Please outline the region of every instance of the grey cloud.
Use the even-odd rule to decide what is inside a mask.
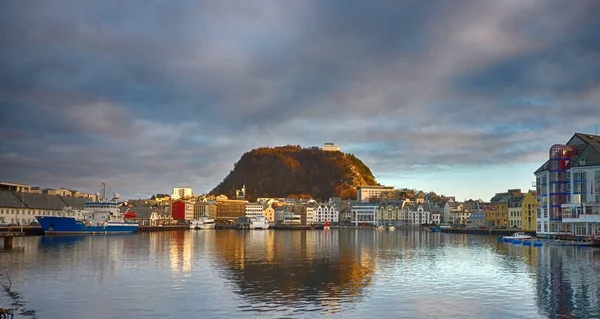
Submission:
[[[0,132],[4,138],[0,148],[0,179],[91,188],[103,179],[137,193],[166,192],[168,187],[190,185],[207,192],[222,179],[242,153],[257,146],[292,144],[311,146],[333,141],[364,159],[376,175],[405,170],[422,171],[447,167],[493,164],[507,160],[541,162],[534,154],[544,154],[550,144],[597,123],[599,75],[597,1],[581,1],[576,4],[541,1],[507,1],[488,3],[477,1],[379,1],[371,4],[361,1],[260,1],[104,2],[83,3],[76,1],[40,2],[33,6],[21,1],[7,1],[0,15],[0,32],[5,44],[1,47],[0,92]],[[566,115],[573,120],[556,126]]]

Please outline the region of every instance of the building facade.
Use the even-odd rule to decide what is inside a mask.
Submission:
[[[390,186],[360,186],[357,191],[357,201],[360,203],[366,203],[375,202],[381,199],[382,192],[389,192],[394,190],[394,187]]]
[[[352,225],[357,226],[377,226],[380,220],[377,219],[379,207],[379,204],[369,203],[357,203],[352,206],[351,211],[352,215],[351,220]]]
[[[216,204],[213,202],[197,202],[194,204],[193,213],[193,220],[197,220],[201,217],[208,217],[214,219],[216,218],[216,214],[217,210]]]
[[[171,199],[176,200],[188,199],[192,197],[193,196],[192,189],[190,188],[173,188],[173,194],[171,195]]]
[[[315,223],[325,223],[326,221],[332,224],[337,224],[339,221],[339,212],[336,207],[336,206],[324,203],[322,203],[315,207]]]
[[[549,158],[539,169],[534,172],[536,179],[536,191],[538,195],[539,204],[536,216],[536,232],[540,235],[546,235],[567,234],[581,236],[600,236],[600,135],[575,133],[566,144],[554,144],[549,151]]]
[[[523,231],[536,231],[536,215],[538,204],[538,202],[534,192],[530,190],[524,197],[521,203],[521,217],[522,215],[521,227]]]

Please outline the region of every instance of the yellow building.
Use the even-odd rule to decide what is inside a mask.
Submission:
[[[522,206],[521,210],[522,214],[522,231],[536,231],[536,213],[538,205],[538,202],[533,192],[529,191],[524,198],[522,202]]]
[[[197,220],[201,217],[209,217],[213,219],[216,219],[217,215],[217,207],[215,203],[211,202],[197,202],[194,204],[193,215],[193,219]]]
[[[246,210],[246,201],[242,200],[233,200],[227,199],[227,197],[223,195],[219,195],[216,200],[216,212],[217,212],[215,220],[217,224],[236,224],[238,220],[238,217],[242,217],[245,216]]]
[[[272,206],[269,206],[269,207],[263,210],[263,214],[265,217],[269,222],[275,222],[275,211]]]
[[[509,199],[502,199],[497,205],[497,210],[496,221],[495,225],[498,226],[508,226],[509,223],[508,216]]]

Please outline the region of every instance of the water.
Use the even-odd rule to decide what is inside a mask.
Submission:
[[[346,229],[325,231],[240,231],[230,230],[161,232],[122,236],[28,237],[15,239],[15,250],[0,252],[0,273],[8,272],[12,282],[10,290],[0,289],[0,307],[18,308],[14,318],[251,318],[315,318],[325,316],[333,318],[600,318],[600,249],[555,246],[533,247],[497,242],[494,237],[398,230],[394,232]],[[8,285],[8,278],[4,274],[0,279],[2,285]]]

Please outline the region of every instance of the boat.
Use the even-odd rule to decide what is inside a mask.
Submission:
[[[526,234],[523,232],[517,232],[515,233],[514,233],[510,236],[503,236],[502,238],[505,240],[529,240],[532,238],[531,236]]]
[[[75,210],[70,207],[66,207],[56,216],[34,216],[46,234],[113,234],[134,233],[138,230],[139,224],[126,219],[119,209],[120,204],[115,201],[120,197],[116,193],[112,200],[106,200],[105,194],[99,201],[85,202],[82,210]],[[106,186],[103,184],[104,190]]]
[[[388,225],[387,230],[390,231],[394,231],[396,229],[394,225],[393,224],[389,224],[391,225]]]
[[[238,217],[238,222],[235,226],[236,229],[255,229],[253,230],[260,229],[268,229],[270,225],[269,226],[269,221],[263,216],[240,216],[242,217]]]
[[[215,223],[214,219],[207,217],[202,217],[196,220],[192,220],[190,224],[190,229],[198,230],[202,229],[205,230],[210,229],[214,229],[215,227]]]
[[[330,225],[328,221],[326,220],[323,226],[324,231],[325,230],[329,230],[330,229]]]
[[[440,227],[429,227],[429,230],[432,232],[441,232],[442,230],[442,228]]]
[[[592,235],[590,238],[590,244],[588,245],[596,247],[600,247],[600,237],[595,235]]]
[[[269,221],[263,216],[254,216],[250,218],[250,222],[249,227],[251,229],[268,229],[269,227]]]
[[[387,228],[383,225],[380,225],[376,227],[376,230],[384,230]]]

